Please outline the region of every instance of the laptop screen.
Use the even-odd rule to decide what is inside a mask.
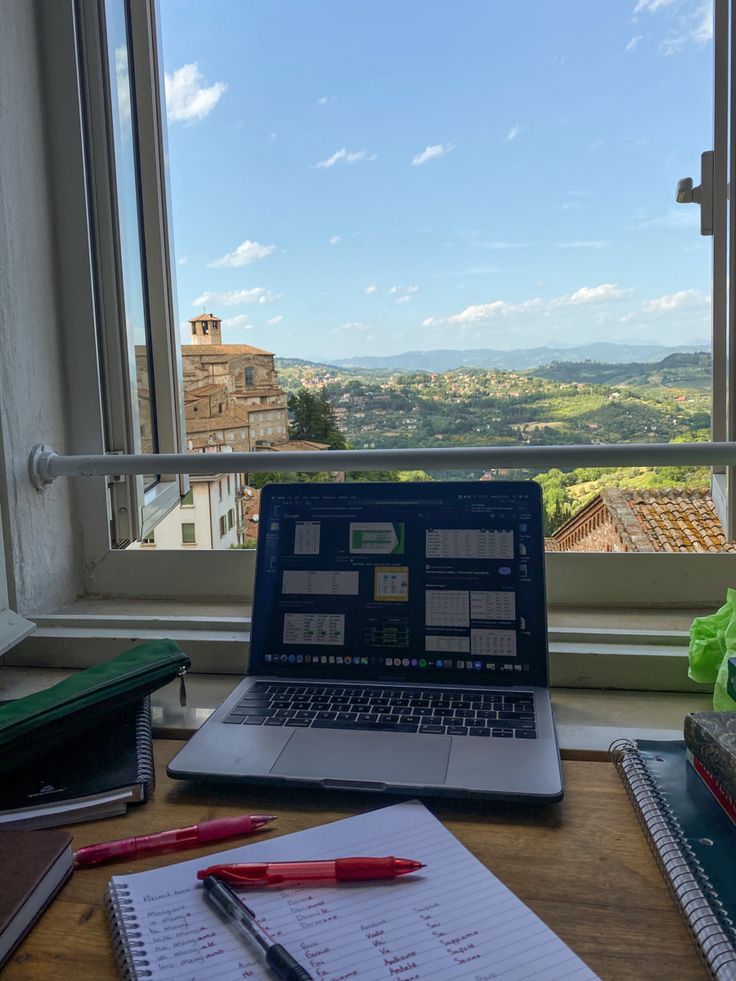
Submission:
[[[270,484],[261,493],[257,565],[249,673],[410,682],[547,685],[548,675],[541,490],[535,482],[450,482]]]

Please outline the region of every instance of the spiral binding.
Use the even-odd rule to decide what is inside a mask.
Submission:
[[[736,981],[736,929],[682,830],[681,826],[649,770],[635,743],[625,739],[614,742],[610,748],[611,758],[623,781],[654,855],[706,964],[716,981]]]
[[[138,779],[143,787],[143,801],[147,801],[153,793],[155,786],[155,768],[153,752],[152,731],[152,713],[150,696],[146,696],[142,701],[141,707],[137,714],[135,723],[138,769]]]
[[[105,899],[105,903],[119,970],[123,981],[136,981],[153,976],[141,936],[138,920],[131,902],[129,889],[122,883],[116,884],[111,881]]]

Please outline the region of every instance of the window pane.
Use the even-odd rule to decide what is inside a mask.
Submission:
[[[112,111],[112,119],[123,297],[132,401],[131,411],[137,420],[137,434],[135,452],[156,452],[158,448],[154,410],[153,372],[151,366],[151,346],[143,265],[135,137],[132,119],[132,85],[126,19],[126,5],[124,0],[106,0],[105,4]],[[155,476],[146,476],[144,481],[146,488],[155,482]]]
[[[193,489],[191,489],[181,498],[181,507],[190,507],[194,506],[193,493]]]
[[[196,540],[196,532],[194,523],[181,523],[181,538],[182,544],[195,544]]]
[[[698,184],[700,155],[712,142],[712,49],[707,12],[698,4],[639,4],[632,22],[632,5],[534,1],[519,5],[378,0],[368,8],[350,4],[224,5],[207,10],[161,0],[179,307],[188,312],[182,330],[188,437],[191,445],[264,450],[264,473],[245,475],[242,483],[254,494],[270,479],[538,478],[544,490],[550,549],[692,550],[724,548],[710,522],[709,471],[704,468],[583,468],[539,474],[531,468],[336,475],[329,463],[329,449],[548,445],[706,440],[711,420],[710,243],[699,235],[699,209],[674,204],[675,182],[690,173]],[[320,475],[269,474],[267,455],[291,447],[325,454]],[[239,497],[240,538],[253,540],[257,508]],[[202,166],[201,145],[217,146],[217,171]],[[218,58],[192,62],[192,51],[218,51]]]

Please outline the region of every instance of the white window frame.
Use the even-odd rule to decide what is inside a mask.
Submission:
[[[41,5],[43,46],[48,58],[49,136],[59,248],[59,280],[66,285],[62,290],[70,384],[69,425],[71,451],[88,454],[132,449],[120,360],[105,360],[105,380],[100,379],[98,364],[102,349],[120,352],[114,242],[110,243],[112,212],[99,203],[109,200],[110,160],[103,141],[84,142],[85,127],[92,115],[100,116],[99,89],[91,91],[89,79],[105,77],[98,0],[44,0]],[[85,477],[76,481],[79,511],[83,518],[82,570],[87,596],[252,600],[255,554],[247,550],[152,552],[111,548],[111,504],[105,477]],[[732,555],[550,553],[546,556],[548,601],[552,607],[695,607],[718,603],[733,580]],[[149,282],[162,330],[156,335],[154,359],[164,381],[155,380],[163,414],[160,432],[168,433],[172,452],[182,451],[176,440],[180,372],[173,312],[163,155],[161,75],[155,58],[157,31],[154,0],[135,0],[131,22],[144,196],[146,207],[145,235]],[[142,507],[129,480],[113,483],[113,508],[128,507],[130,536],[147,532],[146,519],[135,521]],[[102,407],[108,401],[118,406],[112,422],[105,419]],[[83,41],[81,54],[74,49],[76,31]],[[94,225],[93,216],[108,215],[103,222]],[[177,501],[183,490],[172,480]],[[717,0],[721,10],[728,0]]]

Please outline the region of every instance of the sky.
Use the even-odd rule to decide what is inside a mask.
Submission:
[[[698,206],[674,204],[676,181],[690,175],[699,184],[700,153],[712,147],[712,36],[709,0],[314,0],[160,0],[178,312],[185,344],[189,340],[188,319],[205,310],[222,318],[225,343],[246,343],[284,356],[320,360],[443,348],[515,348],[607,341],[706,345],[710,330],[711,240],[700,237]]]

